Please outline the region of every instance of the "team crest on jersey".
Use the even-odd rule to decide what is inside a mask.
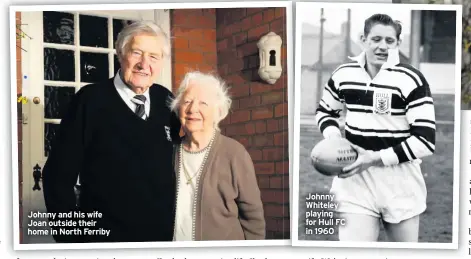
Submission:
[[[376,114],[382,115],[386,115],[391,113],[391,103],[392,95],[390,92],[382,91],[376,91],[374,92],[373,105],[373,112]]]

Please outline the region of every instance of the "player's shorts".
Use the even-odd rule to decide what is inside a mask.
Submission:
[[[426,207],[426,199],[427,193],[424,179],[420,167],[421,160],[402,163],[398,165],[385,167],[372,167],[360,173],[344,179],[335,177],[332,184],[331,193],[335,194],[335,198],[338,205],[337,212],[364,214],[380,218],[389,223],[398,223],[402,221],[418,215],[425,211]]]

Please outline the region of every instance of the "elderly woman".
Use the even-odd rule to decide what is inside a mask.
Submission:
[[[191,240],[249,240],[265,238],[265,225],[263,207],[252,161],[246,149],[238,142],[221,134],[217,124],[227,116],[231,103],[224,82],[211,75],[198,72],[191,72],[186,75],[181,84],[176,97],[171,104],[171,108],[179,117],[185,134],[180,145],[176,148],[175,163],[175,170],[177,175],[176,214],[174,233],[174,240],[178,241]]]

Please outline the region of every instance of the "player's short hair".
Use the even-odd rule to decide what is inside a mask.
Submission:
[[[402,32],[402,26],[399,20],[393,20],[389,15],[383,14],[375,14],[365,20],[364,25],[364,34],[365,38],[370,32],[373,26],[377,24],[381,24],[387,26],[391,26],[395,29],[396,33],[396,37],[398,41]]]

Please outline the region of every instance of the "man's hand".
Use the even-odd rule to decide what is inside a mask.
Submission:
[[[383,165],[379,152],[368,151],[356,145],[351,144],[352,148],[357,152],[358,156],[357,160],[352,164],[343,168],[342,173],[337,176],[340,178],[347,178],[368,169],[369,167],[374,166],[379,166]]]

